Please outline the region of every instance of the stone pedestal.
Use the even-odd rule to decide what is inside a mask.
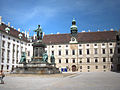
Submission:
[[[33,56],[32,60],[28,63],[21,64],[12,72],[18,74],[18,73],[21,74],[51,74],[60,73],[59,68],[56,68],[55,65],[49,63],[45,61],[43,61],[43,53],[45,53],[45,49],[46,45],[41,42],[37,42],[33,44]]]

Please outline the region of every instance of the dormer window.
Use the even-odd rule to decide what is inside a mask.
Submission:
[[[71,41],[68,43],[78,43],[75,37],[71,37]]]
[[[10,28],[6,27],[5,30],[8,34],[10,32]]]

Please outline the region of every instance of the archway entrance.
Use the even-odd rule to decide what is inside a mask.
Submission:
[[[76,65],[72,65],[72,72],[75,72],[76,70]]]

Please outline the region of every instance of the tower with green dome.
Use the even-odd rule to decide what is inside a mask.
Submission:
[[[77,34],[78,30],[77,28],[75,19],[73,17],[72,24],[72,25],[70,29],[71,29],[71,34],[74,38]]]
[[[69,43],[78,43],[76,38],[77,38],[78,29],[77,28],[75,19],[73,18],[72,22],[72,26],[70,27],[71,35],[70,33],[71,39]]]

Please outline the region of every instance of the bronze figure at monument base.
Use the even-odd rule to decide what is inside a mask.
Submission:
[[[46,45],[43,43],[42,42],[42,29],[40,27],[40,25],[39,25],[37,30],[35,30],[37,33],[37,39],[38,39],[37,41],[33,43],[33,56],[30,62],[26,63],[26,61],[25,52],[24,55],[22,55],[21,61],[18,67],[14,69],[16,70],[13,71],[13,73],[20,74],[51,74],[60,73],[59,68],[56,68],[55,65],[55,59],[53,55],[51,57],[50,64],[48,61],[48,56],[46,52],[45,53],[45,49]]]

